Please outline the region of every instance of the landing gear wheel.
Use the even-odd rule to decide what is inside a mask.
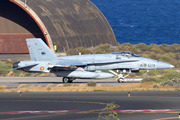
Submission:
[[[121,81],[123,84],[124,80],[123,78],[120,78],[116,80],[120,83]]]
[[[72,83],[73,81],[74,80],[69,80],[69,83]]]
[[[69,83],[70,79],[67,77],[63,77],[62,81],[64,82],[62,83]]]
[[[72,83],[74,79],[75,81],[76,78],[63,77],[62,81],[64,82],[62,83]]]

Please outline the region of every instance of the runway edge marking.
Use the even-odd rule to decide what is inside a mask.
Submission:
[[[109,112],[117,112],[126,113],[139,112],[167,112],[176,111],[180,110],[180,109],[138,109],[134,110],[113,110]]]
[[[63,113],[72,112],[76,112],[80,110],[61,110],[51,111],[45,110],[47,111],[14,111],[4,112],[0,112],[0,114],[16,114],[29,113]]]

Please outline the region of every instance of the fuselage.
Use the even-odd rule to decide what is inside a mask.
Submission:
[[[172,65],[167,63],[155,60],[142,57],[138,56],[139,57],[131,56],[123,56],[112,54],[90,54],[88,55],[77,55],[71,56],[57,57],[57,60],[53,61],[21,61],[19,66],[24,66],[30,64],[39,64],[35,66],[30,68],[22,68],[26,71],[30,71],[45,72],[50,72],[50,70],[48,70],[48,67],[52,65],[52,66],[56,64],[61,61],[66,60],[77,60],[88,65],[84,66],[84,70],[86,71],[105,70],[129,70],[134,71],[139,70],[162,69],[168,69],[172,67]],[[132,60],[132,62],[107,62],[109,61],[113,61],[115,60],[123,60],[125,61]],[[98,64],[87,64],[89,63],[94,63],[98,61],[107,61],[106,63]]]
[[[57,58],[59,59],[64,59],[77,60],[81,62],[86,63],[86,61],[90,62],[103,61],[103,60],[105,61],[122,60],[137,60],[134,62],[126,62],[108,63],[108,62],[103,64],[93,65],[88,65],[84,68],[89,71],[94,70],[110,70],[115,69],[113,70],[120,69],[137,69],[141,70],[145,69],[168,69],[174,66],[171,66],[173,65],[167,63],[156,60],[151,59],[138,56],[139,57],[131,56],[123,56],[112,54],[92,54],[88,55],[81,55],[67,56]]]

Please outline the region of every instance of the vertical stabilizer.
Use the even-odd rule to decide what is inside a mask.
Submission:
[[[36,61],[49,61],[56,60],[57,58],[57,57],[51,49],[45,44],[41,38],[28,38],[30,39],[26,39],[27,44],[29,51],[31,59],[31,60]]]

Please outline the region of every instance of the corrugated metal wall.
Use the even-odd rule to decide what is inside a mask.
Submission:
[[[26,43],[26,38],[42,38],[44,41],[44,37],[39,28],[32,18],[24,11],[19,7],[13,3],[8,1],[9,0],[0,0],[0,53],[28,53],[28,49]]]
[[[43,36],[40,34],[36,34],[34,35],[30,33],[0,33],[0,53],[29,53],[26,42],[26,40],[25,42],[26,38],[35,38],[35,36],[38,37],[38,36],[41,37]]]

